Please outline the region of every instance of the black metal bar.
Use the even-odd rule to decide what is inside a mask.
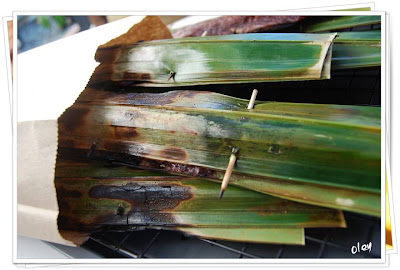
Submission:
[[[325,235],[323,242],[321,245],[317,258],[322,258],[324,252],[326,247],[327,242],[329,235],[329,233]]]
[[[142,258],[144,255],[149,249],[153,244],[160,234],[161,232],[161,231],[160,229],[154,237],[153,237],[144,250],[139,256],[138,258]]]
[[[123,257],[130,258],[136,258],[138,257],[137,254],[135,254],[126,250],[119,248],[114,247],[111,245],[105,243],[100,240],[93,237],[90,238],[90,239],[103,246],[108,248],[117,253],[123,256]]]
[[[261,258],[261,257],[254,255],[253,255],[249,253],[238,250],[235,249],[221,244],[213,241],[201,238],[197,238],[200,240],[215,246],[217,246],[236,253],[252,258]]]
[[[246,251],[248,247],[248,243],[245,243],[241,250],[243,252],[245,252]],[[241,254],[240,253],[239,258],[243,258],[243,255]]]
[[[125,237],[119,242],[118,247],[119,248],[121,248],[122,244],[130,237],[133,232],[132,230],[131,232],[127,233]]]
[[[337,244],[327,241],[322,240],[315,238],[307,236],[305,236],[305,239],[311,241],[321,244],[323,244],[334,247],[345,250],[349,249],[347,248],[349,247],[342,246],[338,244]]]
[[[284,246],[281,246],[277,253],[276,258],[281,258],[283,254],[284,250]]]

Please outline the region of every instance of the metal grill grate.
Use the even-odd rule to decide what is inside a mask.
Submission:
[[[330,229],[325,228],[317,229],[306,229],[306,246],[298,246],[267,244],[262,244],[209,240],[186,235],[180,232],[154,229],[146,230],[136,230],[129,232],[122,232],[104,231],[93,234],[83,246],[108,258],[380,258],[380,219],[351,213],[344,213],[349,227]],[[358,241],[360,244],[372,242],[372,252],[364,252],[353,255],[350,250]]]

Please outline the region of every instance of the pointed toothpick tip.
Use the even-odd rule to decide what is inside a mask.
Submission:
[[[86,156],[88,159],[91,155],[96,146],[97,145],[95,141],[93,141],[91,146],[87,154],[86,155]]]
[[[223,195],[225,190],[221,190],[220,192],[219,199],[220,201]]]
[[[170,71],[169,76],[167,80],[168,81],[172,80],[171,79],[175,80],[175,76],[177,74],[173,71]]]

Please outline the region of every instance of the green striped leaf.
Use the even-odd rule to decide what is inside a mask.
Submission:
[[[238,241],[242,241],[256,243],[288,244],[293,245],[305,245],[304,236],[304,229],[298,228],[227,228],[200,228],[180,227],[176,230],[182,231],[188,234],[203,238],[221,240]]]
[[[332,69],[355,68],[378,66],[381,66],[381,30],[376,31],[348,32],[337,33],[339,35],[335,38],[332,55]]]
[[[375,24],[381,23],[381,16],[371,15],[361,15],[359,16],[326,16],[317,18],[309,25],[304,28],[303,32],[313,32],[332,31],[359,26]]]
[[[331,45],[335,34],[294,34],[286,33],[280,34],[271,33],[267,34],[242,34],[223,36],[160,40],[138,43],[118,49],[106,51],[103,56],[99,58],[102,62],[92,76],[90,83],[92,84],[112,81],[124,84],[131,84],[145,86],[176,86],[210,84],[297,80],[325,79],[330,77],[330,67]]]

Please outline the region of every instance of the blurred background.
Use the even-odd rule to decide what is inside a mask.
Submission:
[[[17,42],[18,53],[21,53],[56,40],[102,25],[111,22],[124,18],[129,16],[117,16],[112,16],[18,16],[17,22],[18,26],[18,37]],[[162,21],[166,24],[169,24],[178,20],[186,16],[161,16]],[[12,53],[13,43],[12,34],[13,21],[8,21],[8,31],[10,46],[11,61],[12,59]]]

